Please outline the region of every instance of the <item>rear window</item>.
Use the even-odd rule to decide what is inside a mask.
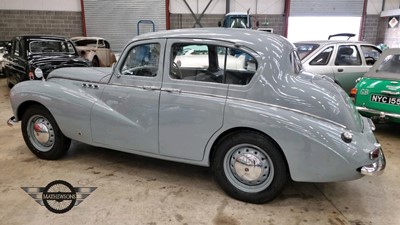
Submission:
[[[301,43],[295,43],[295,45],[299,54],[300,59],[302,60],[311,53],[316,50],[319,46],[319,44]]]
[[[396,55],[390,55],[386,56],[382,63],[378,68],[377,72],[379,73],[384,72],[395,73],[399,75],[400,78],[400,55],[398,54],[394,54]]]

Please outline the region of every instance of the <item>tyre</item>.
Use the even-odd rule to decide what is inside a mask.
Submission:
[[[265,203],[274,199],[282,190],[288,178],[288,171],[286,162],[280,150],[267,138],[263,135],[255,132],[247,131],[233,133],[223,138],[216,146],[216,152],[213,159],[212,166],[215,178],[224,191],[233,198],[246,202],[258,204]]]
[[[66,153],[70,146],[71,140],[63,135],[56,122],[54,118],[51,114],[45,107],[38,105],[33,105],[26,110],[22,117],[22,125],[21,123],[22,134],[25,142],[33,154],[42,159],[52,160],[57,159],[61,157]]]

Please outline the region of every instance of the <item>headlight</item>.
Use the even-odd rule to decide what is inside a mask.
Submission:
[[[34,73],[36,77],[40,79],[41,78],[43,77],[43,72],[39,67],[35,69]]]

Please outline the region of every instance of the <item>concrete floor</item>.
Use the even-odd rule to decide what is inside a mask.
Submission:
[[[355,181],[332,183],[306,183],[290,182],[278,199],[267,204],[261,205],[248,204],[231,199],[216,184],[209,169],[205,168],[157,160],[89,146],[81,143],[73,142],[67,156],[57,161],[47,161],[38,159],[29,151],[24,142],[18,125],[12,128],[8,127],[5,122],[12,114],[10,107],[8,92],[4,78],[0,81],[0,224],[69,224],[146,224],[150,225],[171,224],[214,224],[218,225],[259,224],[275,225],[286,224],[317,224],[340,225],[344,224],[361,225],[381,224],[390,225],[400,224],[400,160],[397,149],[400,144],[400,125],[378,125],[376,133],[382,145],[387,158],[387,168],[384,174],[378,177],[366,177]],[[95,191],[78,206],[64,214],[54,214],[38,204],[19,187],[45,187],[49,182],[60,179],[68,181],[75,187],[98,187]]]

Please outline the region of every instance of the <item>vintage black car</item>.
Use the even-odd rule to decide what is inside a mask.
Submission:
[[[25,35],[27,36],[19,36],[12,39],[9,53],[4,56],[6,64],[4,70],[5,75],[7,79],[7,83],[10,88],[21,81],[39,79],[42,77],[46,78],[47,76],[52,70],[63,67],[86,67],[90,65],[88,61],[80,57],[80,56],[73,43],[65,37],[53,36]]]

